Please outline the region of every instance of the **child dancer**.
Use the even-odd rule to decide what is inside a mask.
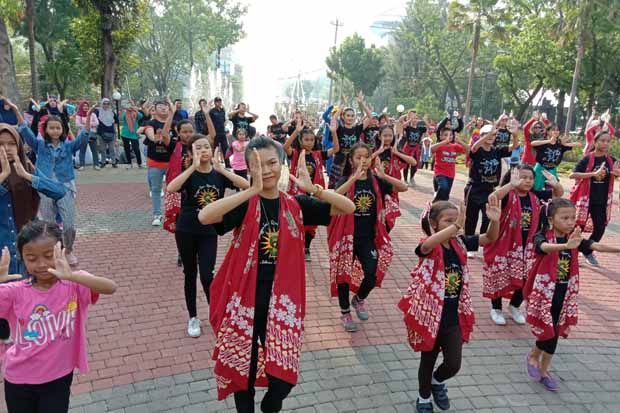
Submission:
[[[364,144],[360,142],[351,147],[342,179],[337,183],[337,192],[348,196],[355,204],[355,211],[348,215],[344,215],[333,219],[328,229],[328,242],[330,254],[330,280],[332,297],[338,297],[341,313],[341,320],[346,331],[353,332],[358,330],[351,316],[350,305],[354,306],[359,320],[368,320],[369,316],[364,301],[375,286],[380,287],[393,255],[392,243],[386,228],[385,219],[385,195],[390,194],[394,191],[405,192],[409,187],[400,180],[386,175],[379,160],[376,161],[376,177],[371,171],[371,150]],[[349,301],[350,289],[357,294]]]
[[[61,183],[68,189],[66,193],[61,199],[56,200],[43,195],[40,202],[39,211],[41,218],[47,221],[55,222],[57,215],[60,215],[63,226],[63,245],[67,252],[67,259],[70,265],[75,266],[79,263],[73,251],[76,236],[75,219],[75,200],[76,192],[73,156],[88,138],[86,134],[79,135],[77,139],[69,141],[61,119],[53,115],[49,115],[43,124],[44,134],[42,138],[36,138],[25,122],[18,108],[12,104],[13,109],[17,116],[20,124],[18,130],[23,139],[37,154],[36,168],[41,170],[42,174]],[[90,110],[87,117],[90,117]]]
[[[248,144],[248,135],[246,130],[242,128],[237,130],[236,140],[232,142],[232,150],[233,152],[231,164],[233,170],[235,174],[247,180],[247,165],[245,161],[245,150]]]
[[[432,205],[427,215],[422,218],[422,228],[428,237],[420,241],[415,251],[419,258],[419,263],[412,273],[412,280],[406,295],[401,298],[398,306],[404,313],[404,319],[408,332],[408,340],[413,350],[422,352],[418,374],[419,394],[415,409],[419,413],[433,412],[431,393],[437,406],[444,411],[450,408],[445,381],[457,374],[461,365],[463,342],[468,342],[475,320],[469,286],[469,275],[466,252],[478,250],[479,245],[488,245],[497,239],[499,227],[500,210],[497,198],[490,196],[486,208],[486,213],[491,222],[486,233],[479,235],[459,235],[465,220],[465,212],[463,207],[458,208],[450,201],[438,201]],[[440,350],[443,354],[443,363],[434,371],[434,367]]]
[[[490,316],[494,323],[498,325],[506,325],[506,321],[502,313],[502,298],[510,298],[509,310],[514,321],[518,324],[525,324],[525,319],[519,308],[523,300],[522,288],[534,260],[534,235],[539,229],[541,209],[539,200],[532,190],[534,181],[534,172],[531,166],[522,164],[505,175],[502,186],[490,195],[502,201],[502,216],[500,222],[500,235],[498,241],[484,247],[483,297],[491,299],[492,305]],[[556,178],[548,172],[544,171],[548,184],[552,186],[555,198],[563,195],[563,188]]]
[[[536,381],[540,381],[547,390],[554,391],[559,390],[559,384],[549,371],[552,358],[556,350],[559,337],[567,337],[571,327],[577,325],[578,309],[577,295],[579,288],[579,276],[578,251],[587,256],[593,251],[620,253],[620,248],[601,244],[591,239],[587,240],[582,239],[580,227],[576,227],[576,207],[567,199],[555,198],[548,205],[548,229],[537,234],[535,238],[536,260],[524,288],[524,294],[528,302],[527,309],[527,320],[536,339],[535,344],[526,357],[526,369],[529,376]]]
[[[606,131],[600,131],[593,139],[593,151],[587,155],[575,166],[574,171],[570,176],[575,182],[570,194],[571,201],[575,204],[577,211],[577,225],[585,232],[591,232],[590,239],[596,242],[601,240],[611,217],[614,178],[620,176],[620,168],[616,165],[615,160],[609,153],[611,135]],[[594,255],[590,253],[585,257],[589,264],[596,266],[600,265]]]
[[[460,140],[452,129],[447,128],[443,128],[440,133],[440,138],[438,142],[431,146],[431,152],[435,155],[434,175],[433,184],[435,192],[433,202],[440,200],[449,200],[450,194],[454,179],[456,166],[456,157],[462,153],[469,154],[469,145]]]
[[[402,149],[405,154],[413,158],[418,162],[420,159],[420,144],[423,137],[427,130],[427,126],[424,120],[419,120],[417,112],[414,110],[410,110],[405,117],[400,118],[403,130],[403,134],[404,144]],[[414,178],[417,171],[417,162],[416,165],[406,165],[404,172],[404,180],[412,185],[416,184]]]
[[[417,163],[416,159],[399,151],[395,143],[396,142],[394,131],[390,125],[382,125],[379,130],[379,137],[381,144],[377,151],[373,153],[372,158],[374,160],[378,157],[382,165],[382,169],[387,175],[399,180],[401,179],[401,172],[404,168],[411,167],[415,167]],[[385,218],[388,234],[394,226],[397,218],[401,216],[399,204],[398,192],[394,191],[389,194],[385,194]]]
[[[524,139],[524,149],[522,157],[522,163],[528,165],[534,165],[536,162],[536,158],[531,142],[545,139],[545,128],[550,123],[545,113],[541,115],[538,111],[534,111],[532,116],[523,127]]]
[[[12,320],[11,328],[14,333],[14,343],[5,354],[3,364],[5,387],[5,397],[9,413],[62,413],[68,411],[70,392],[74,369],[78,368],[81,374],[88,373],[86,323],[89,305],[96,303],[100,294],[113,294],[116,289],[115,281],[92,275],[84,271],[73,272],[65,256],[66,250],[61,248],[62,232],[54,222],[32,221],[24,226],[18,236],[17,247],[24,260],[29,279],[0,285],[0,316]],[[9,250],[5,247],[0,262],[0,282],[19,279],[22,275],[7,275],[10,264]],[[43,328],[43,318],[48,321]],[[48,333],[42,334],[41,328]]]
[[[333,142],[333,146],[327,150],[320,150],[319,142],[312,129],[306,128],[302,122],[296,125],[296,128],[284,144],[283,149],[291,160],[291,171],[296,171],[299,164],[299,156],[302,150],[306,153],[305,163],[308,169],[308,173],[311,178],[313,183],[324,187],[325,183],[323,173],[323,163],[340,149],[337,131],[338,127],[337,119],[333,118],[330,122],[330,131]],[[316,226],[307,226],[305,234],[305,259],[307,263],[311,261],[310,245],[316,234]],[[301,193],[300,189],[293,180],[289,185],[288,193],[293,196]]]
[[[201,225],[198,221],[198,212],[208,204],[224,197],[226,188],[236,188],[246,189],[250,186],[247,180],[229,171],[223,167],[223,161],[218,147],[212,160],[212,145],[205,135],[197,134],[188,140],[187,146],[193,150],[189,156],[190,166],[167,185],[167,192],[178,192],[182,193],[181,210],[176,223],[175,238],[182,262],[185,279],[184,291],[189,317],[187,332],[190,337],[199,337],[201,333],[201,321],[197,318],[196,295],[197,266],[199,267],[201,283],[209,303],[210,297],[209,291],[213,278],[213,271],[217,254],[217,234],[212,225]]]
[[[420,168],[423,169],[428,169],[429,165],[431,161],[432,154],[431,149],[432,140],[428,137],[426,137],[422,139],[421,151],[421,155],[420,160],[421,164]]]
[[[217,339],[213,356],[220,400],[233,393],[237,412],[254,412],[255,386],[267,386],[268,390],[261,404],[262,412],[279,412],[283,401],[297,382],[303,338],[305,307],[304,225],[328,225],[331,216],[352,213],[356,206],[347,198],[313,184],[308,174],[305,162],[300,162],[294,182],[311,196],[303,195],[291,196],[277,190],[284,156],[281,145],[268,138],[258,137],[251,140],[246,151],[246,160],[249,164],[252,181],[251,187],[234,195],[212,202],[200,211],[198,218],[202,224],[214,224],[220,235],[234,229],[234,237],[228,252],[211,287],[210,320]],[[305,160],[305,151],[301,150],[300,159]],[[286,253],[279,254],[279,248],[286,248]]]

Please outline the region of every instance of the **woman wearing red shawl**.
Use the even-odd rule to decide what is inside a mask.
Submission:
[[[571,327],[577,324],[578,313],[579,267],[577,251],[587,255],[593,251],[620,253],[620,248],[607,246],[591,240],[582,239],[581,230],[576,224],[576,207],[567,199],[557,198],[548,203],[547,212],[549,228],[537,234],[535,238],[536,259],[524,288],[524,294],[528,302],[527,311],[527,320],[537,341],[532,349],[526,357],[526,371],[531,378],[542,383],[547,390],[555,391],[559,390],[559,384],[549,372],[550,363],[557,346],[559,336],[566,338]]]
[[[330,256],[330,280],[332,297],[338,297],[341,313],[341,320],[346,331],[354,332],[358,329],[351,316],[350,305],[354,306],[359,320],[368,320],[369,315],[365,307],[365,300],[375,286],[380,287],[391,262],[393,253],[392,244],[386,226],[385,196],[395,191],[404,192],[409,187],[399,179],[386,175],[380,161],[376,160],[376,176],[370,170],[372,162],[370,148],[363,143],[359,142],[352,146],[346,160],[342,178],[337,184],[337,193],[345,195],[355,203],[355,211],[350,214],[334,218],[328,229],[328,241]],[[350,289],[357,294],[349,301]]]
[[[531,119],[527,121],[523,128],[524,134],[524,151],[522,157],[522,163],[528,165],[535,165],[536,161],[534,150],[530,143],[534,140],[540,140],[545,139],[545,130],[546,126],[551,124],[551,121],[547,119],[545,112],[541,116],[538,111],[535,111]]]
[[[417,170],[417,163],[420,159],[421,149],[421,141],[426,133],[431,133],[425,120],[419,120],[417,111],[413,110],[409,110],[407,114],[402,116],[399,120],[400,126],[402,129],[402,137],[400,142],[402,143],[402,152],[408,156],[416,160],[416,164],[409,166],[411,164],[405,165],[404,180],[412,185],[415,183],[414,177]]]
[[[506,325],[506,321],[502,313],[502,298],[510,299],[509,310],[514,321],[518,324],[525,324],[525,318],[519,309],[523,299],[522,288],[534,260],[534,249],[533,238],[540,225],[540,202],[533,190],[534,176],[533,168],[528,165],[521,165],[505,175],[502,186],[491,194],[502,202],[502,214],[500,222],[500,238],[494,243],[484,247],[483,296],[492,300],[492,307],[490,315],[496,325]],[[557,197],[562,195],[563,191],[562,186],[548,171],[545,176],[549,185],[553,186],[553,194]]]
[[[596,242],[601,240],[611,217],[614,178],[620,176],[620,167],[616,165],[616,161],[609,153],[611,135],[606,131],[600,131],[593,139],[593,150],[578,162],[569,178],[576,180],[570,194],[570,199],[577,207],[577,225],[585,232],[591,232],[590,239]],[[590,253],[585,258],[592,266],[598,266],[599,264],[594,254]]]
[[[261,404],[262,412],[276,412],[281,410],[283,401],[298,381],[306,304],[305,293],[304,234],[306,225],[328,225],[331,216],[352,213],[355,205],[347,198],[312,183],[305,162],[300,162],[294,182],[309,195],[292,196],[277,190],[284,154],[281,146],[271,139],[259,137],[251,140],[246,151],[246,161],[250,168],[252,186],[248,189],[209,204],[198,215],[201,224],[214,224],[220,235],[234,229],[234,235],[229,249],[211,287],[210,320],[216,336],[216,342],[213,357],[215,361],[214,373],[216,377],[220,401],[233,392],[238,412],[254,412],[254,386],[267,386],[268,390]],[[279,254],[279,247],[286,247],[286,253]],[[305,160],[305,151],[301,151],[300,158]]]
[[[416,159],[399,151],[395,143],[395,134],[391,125],[382,125],[379,130],[379,139],[381,146],[372,155],[373,160],[378,157],[382,165],[382,168],[387,175],[399,180],[401,179],[401,171],[408,167],[413,168],[418,165]],[[389,233],[394,226],[397,218],[401,215],[399,204],[398,192],[394,191],[389,194],[385,194],[385,210],[386,228]]]
[[[588,122],[585,134],[586,144],[584,148],[583,154],[586,155],[590,153],[593,149],[594,138],[600,131],[604,131],[608,132],[611,137],[615,137],[615,129],[609,121],[610,119],[609,108],[599,119],[595,120],[591,119],[591,122]],[[595,112],[593,109],[592,118],[596,117],[595,116]]]
[[[340,148],[337,131],[338,127],[338,121],[334,116],[330,123],[330,130],[333,141],[333,147],[327,150],[321,150],[320,145],[312,129],[305,126],[303,120],[298,123],[293,132],[283,145],[283,149],[291,160],[291,171],[296,171],[299,164],[299,155],[303,149],[306,154],[305,163],[313,183],[325,188],[325,182],[323,172],[323,166],[325,161],[334,154],[339,152]],[[310,247],[316,233],[316,226],[307,226],[305,236],[305,259],[307,263],[311,261]],[[288,193],[293,196],[297,195],[303,192],[295,182],[291,180],[289,184]]]
[[[398,307],[404,314],[404,320],[408,333],[408,340],[413,350],[422,352],[418,374],[419,386],[419,395],[416,405],[416,411],[420,413],[432,412],[431,393],[437,406],[444,411],[450,408],[445,381],[456,375],[460,368],[462,356],[462,343],[468,341],[474,325],[474,316],[469,287],[470,276],[467,264],[467,251],[475,251],[482,245],[488,245],[497,239],[499,227],[500,210],[497,198],[490,196],[485,209],[490,222],[487,233],[479,235],[458,235],[465,222],[465,206],[458,208],[450,201],[437,201],[422,218],[422,228],[428,237],[421,240],[415,251],[419,258],[419,263],[413,270],[411,283],[406,295],[401,298]],[[440,350],[443,354],[443,362],[434,372],[434,367]]]

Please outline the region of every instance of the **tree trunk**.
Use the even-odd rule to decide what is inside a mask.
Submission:
[[[34,23],[35,17],[34,0],[26,0],[26,12],[27,20],[28,40],[29,58],[30,62],[31,94],[36,99],[40,98],[39,93],[38,74],[35,53],[36,47]]]
[[[4,19],[0,16],[0,95],[6,96],[14,102],[19,102],[20,98],[19,93],[17,88],[15,70],[11,45],[6,25]]]
[[[531,103],[535,96],[539,93],[542,88],[544,84],[543,80],[539,78],[539,81],[537,85],[531,93],[526,101],[520,104],[517,112],[516,117],[518,119],[523,123],[524,119],[523,120],[523,116],[529,107]]]
[[[112,98],[112,94],[114,86],[117,58],[113,49],[112,30],[112,11],[107,7],[100,9],[101,19],[101,23],[103,50],[102,48],[103,56],[104,70],[101,91],[102,97]]]
[[[559,93],[558,98],[558,102],[557,106],[555,123],[558,125],[563,125],[565,120],[564,113],[564,107],[566,95],[565,91],[561,90]]]
[[[466,98],[464,114],[463,119],[468,120],[471,108],[471,103],[473,91],[473,87],[477,57],[479,49],[480,35],[480,23],[480,14],[478,14],[474,26],[474,32],[472,56],[468,79],[467,94]]]
[[[586,40],[588,23],[592,7],[591,0],[586,0],[586,3],[580,17],[580,32],[576,58],[570,95],[570,100],[567,117],[566,118],[565,131],[570,131],[572,124],[575,106],[575,100],[577,92],[577,88],[580,77],[580,72],[584,54],[585,52]]]

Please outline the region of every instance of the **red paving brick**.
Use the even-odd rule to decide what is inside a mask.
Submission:
[[[116,233],[80,234],[76,249],[82,268],[96,274],[113,278],[120,285],[115,296],[101,298],[99,303],[92,307],[88,324],[91,373],[77,377],[72,391],[76,394],[119,385],[212,367],[210,356],[214,341],[208,321],[208,310],[204,296],[199,292],[198,313],[203,322],[203,336],[197,339],[187,338],[186,333],[187,314],[183,294],[183,273],[176,263],[176,248],[173,236],[162,230],[151,230]],[[307,267],[307,306],[305,350],[398,343],[405,342],[405,331],[396,303],[408,286],[410,270],[417,260],[413,251],[421,235],[420,225],[400,223],[392,233],[395,250],[394,261],[382,288],[372,292],[368,301],[372,319],[361,325],[360,331],[353,334],[345,333],[340,326],[337,300],[329,297],[327,249],[325,229],[320,229],[313,245],[313,261]],[[619,260],[611,254],[600,254],[601,268],[595,271],[587,267],[581,267],[580,320],[571,337],[619,339],[620,335],[620,312],[617,308],[620,286]],[[145,184],[118,184],[92,184],[79,186],[78,209],[80,213],[135,209],[149,210]],[[506,327],[494,326],[488,316],[489,302],[481,297],[481,260],[470,260],[473,277],[471,289],[477,316],[473,339],[531,338],[528,327],[515,325],[509,321]],[[402,197],[404,206],[422,207],[429,199],[429,195],[411,190]],[[218,251],[218,265],[228,245],[226,238],[221,240]],[[616,245],[620,240],[620,236],[607,234],[605,242]]]

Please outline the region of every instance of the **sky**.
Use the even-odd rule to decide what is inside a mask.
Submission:
[[[261,116],[257,126],[262,129],[267,125],[268,117],[273,111],[277,97],[281,92],[284,83],[302,72],[302,78],[315,79],[326,70],[325,59],[334,43],[334,34],[335,26],[329,23],[339,19],[343,25],[338,28],[338,44],[346,37],[356,32],[366,39],[366,44],[385,45],[386,41],[372,32],[371,24],[379,20],[397,20],[405,14],[407,0],[382,0],[378,2],[370,2],[355,0],[242,0],[248,7],[248,12],[243,19],[246,37],[233,47],[235,60],[243,66],[244,86],[244,101],[250,104],[251,111]]]

